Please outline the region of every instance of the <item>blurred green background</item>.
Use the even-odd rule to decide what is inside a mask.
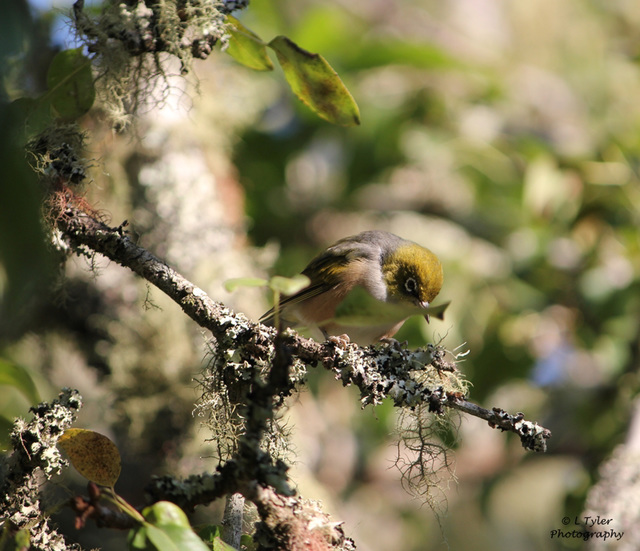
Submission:
[[[602,461],[625,439],[637,394],[640,351],[640,190],[638,172],[640,153],[640,4],[619,0],[554,0],[350,1],[256,0],[238,18],[266,41],[282,33],[309,51],[321,53],[337,71],[361,107],[361,127],[340,129],[318,119],[293,97],[280,72],[255,74],[220,55],[197,66],[202,94],[193,100],[187,119],[197,125],[209,159],[215,157],[233,191],[237,216],[228,224],[237,253],[256,260],[235,275],[214,268],[216,280],[252,271],[291,275],[301,270],[314,253],[338,238],[372,228],[385,229],[428,246],[442,259],[446,281],[438,300],[452,300],[444,322],[411,320],[397,337],[415,346],[441,339],[448,349],[470,350],[460,368],[472,383],[470,399],[485,406],[523,412],[554,432],[545,456],[525,452],[517,441],[472,419],[462,419],[455,454],[457,482],[445,490],[447,512],[438,518],[400,488],[398,471],[392,469],[395,414],[388,405],[360,412],[356,394],[319,372],[289,412],[301,461],[295,472],[305,497],[321,499],[363,550],[498,549],[581,549],[581,539],[550,539],[550,530],[562,528],[562,517],[579,518]],[[103,422],[124,440],[128,430],[142,440],[130,448],[135,464],[143,454],[157,472],[195,469],[183,431],[195,393],[188,390],[181,413],[165,412],[177,427],[161,439],[144,445],[144,423],[155,424],[163,409],[117,394],[130,385],[113,375],[129,361],[105,352],[105,341],[124,350],[114,325],[123,319],[84,286],[79,301],[86,306],[91,295],[104,322],[96,330],[96,311],[76,312],[74,331],[67,308],[52,312],[46,300],[29,328],[7,342],[5,356],[30,368],[47,397],[53,360],[26,352],[25,339],[53,349],[51,326],[75,342],[98,395],[128,412]],[[133,156],[123,138],[111,137],[92,117],[83,124],[94,133],[91,152],[105,161],[96,171],[92,199],[112,212],[139,221],[138,233],[171,259],[165,236],[153,236],[154,218],[144,214],[139,181],[129,176],[145,162],[150,146]],[[268,305],[265,297],[245,301],[221,293],[213,296],[257,318]],[[198,348],[174,359],[187,389],[203,353]],[[0,283],[7,290],[13,282],[9,253],[20,249],[14,240],[2,239],[4,269]],[[129,339],[142,356],[162,339],[141,334]],[[38,67],[27,64],[22,91],[38,91]],[[32,11],[31,22],[56,21],[50,11]],[[211,276],[211,264],[185,272],[192,277]],[[171,449],[172,459],[153,457],[158,448]],[[25,36],[33,51],[37,35],[34,26]],[[130,302],[137,311],[145,298],[143,291]],[[174,126],[165,135],[186,134],[184,127]],[[2,219],[15,203],[1,202]],[[168,382],[160,391],[171,393],[175,382]],[[4,197],[13,186],[3,178]],[[136,394],[158,396],[149,388]]]

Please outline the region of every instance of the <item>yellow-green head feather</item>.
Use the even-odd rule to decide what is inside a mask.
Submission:
[[[401,245],[385,258],[382,265],[383,275],[390,298],[400,301],[410,301],[422,303],[430,303],[440,291],[443,283],[443,273],[442,266],[437,256],[428,249],[411,242]]]

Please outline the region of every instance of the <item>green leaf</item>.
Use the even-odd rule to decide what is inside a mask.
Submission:
[[[266,287],[268,284],[267,280],[259,278],[245,278],[235,278],[224,281],[224,287],[226,291],[231,292],[235,291],[238,287]]]
[[[215,538],[221,537],[222,533],[222,527],[219,525],[200,525],[194,527],[199,537],[209,544],[213,544]]]
[[[49,91],[47,95],[55,109],[61,118],[71,120],[81,117],[92,107],[95,99],[95,91],[90,60],[82,54],[81,49],[77,48],[63,51],[57,54],[52,61],[48,71],[47,80]]]
[[[224,542],[220,537],[216,537],[213,541],[213,551],[237,551],[236,548]]]
[[[190,527],[190,525],[187,517],[183,510],[175,504],[167,501],[159,501],[143,510],[142,513],[145,519],[152,524],[158,526],[169,526]]]
[[[210,549],[193,531],[190,527],[185,527],[174,525],[168,525],[159,527],[149,526],[148,531],[149,539],[158,551],[210,551]]]
[[[148,525],[146,524],[131,529],[129,532],[127,538],[129,546],[129,549],[138,550],[145,550],[152,549],[149,542],[148,537]]]
[[[159,551],[179,551],[179,549],[174,543],[167,533],[161,528],[151,525],[147,525],[147,536],[150,543],[152,544],[153,548]]]
[[[175,550],[187,550],[200,551],[209,549],[202,540],[192,529],[185,513],[176,504],[166,501],[161,501],[143,510],[143,516],[153,525],[161,529],[166,536],[176,545]],[[157,532],[149,538],[158,537]]]
[[[227,18],[227,31],[230,36],[228,46],[226,52],[243,65],[255,70],[264,71],[268,71],[273,70],[273,65],[267,54],[266,45],[257,35],[245,27],[234,17],[229,15]]]
[[[288,296],[292,295],[305,288],[310,284],[310,279],[306,276],[302,274],[299,274],[293,277],[289,278],[281,276],[274,276],[269,281],[269,285],[274,292]]]
[[[24,394],[31,404],[35,404],[41,401],[33,380],[27,370],[23,367],[12,363],[4,359],[0,359],[0,384],[11,385]]]
[[[257,547],[256,543],[254,541],[252,536],[248,534],[243,534],[241,537],[241,546],[247,551],[254,551]]]
[[[171,538],[163,529],[148,523],[146,523],[138,528],[131,530],[128,537],[130,549],[145,551],[179,551],[180,549]]]
[[[186,515],[177,505],[162,500],[144,509],[142,513],[147,522],[139,527],[131,530],[128,537],[129,544],[131,549],[150,551],[211,551],[210,547],[205,544],[191,528]]]
[[[229,545],[222,540],[222,527],[218,525],[206,525],[199,527],[197,532],[199,537],[205,541],[213,551],[237,551],[235,547]]]
[[[332,123],[343,126],[354,126],[360,124],[360,116],[358,107],[354,99],[334,70],[321,55],[306,51],[285,36],[278,36],[268,44],[276,53],[279,62],[283,69],[286,78],[293,91],[299,99],[313,110],[322,118]]]

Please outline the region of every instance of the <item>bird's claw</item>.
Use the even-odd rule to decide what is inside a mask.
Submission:
[[[342,349],[347,349],[351,341],[347,334],[343,334],[338,336],[333,335],[327,337],[327,340]]]

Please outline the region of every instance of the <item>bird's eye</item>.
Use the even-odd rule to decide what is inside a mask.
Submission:
[[[413,295],[416,293],[417,288],[417,284],[416,280],[412,277],[410,277],[405,280],[404,286],[407,293]]]

